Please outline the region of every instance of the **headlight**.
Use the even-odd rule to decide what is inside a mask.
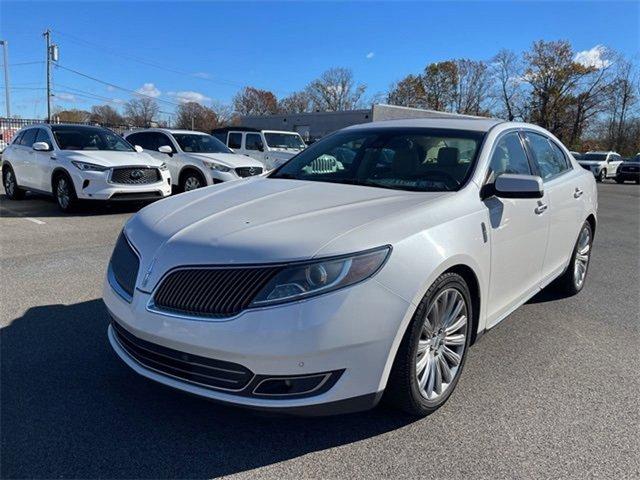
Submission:
[[[222,172],[228,172],[232,169],[231,168],[214,162],[207,161],[203,161],[204,165],[208,168],[212,170],[214,170]]]
[[[162,171],[166,171],[168,168],[167,164],[163,162],[160,166],[159,169]]]
[[[102,172],[110,169],[108,168],[110,167],[106,167],[90,163],[78,161],[72,161],[72,164],[78,168],[79,170],[86,171]]]
[[[261,306],[289,301],[294,301],[335,290],[358,283],[374,275],[384,264],[391,250],[389,246],[348,256],[337,257],[289,266],[278,273],[256,296],[251,306]]]

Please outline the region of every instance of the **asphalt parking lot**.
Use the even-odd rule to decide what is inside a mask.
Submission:
[[[53,201],[35,196],[19,202],[0,199],[1,406],[0,419],[1,448],[0,473],[3,478],[207,478],[228,475],[250,478],[458,478],[533,478],[640,477],[640,373],[640,188],[634,184],[619,185],[609,182],[599,185],[599,221],[587,285],[580,295],[564,300],[544,291],[486,335],[472,348],[461,381],[449,402],[432,416],[418,421],[382,407],[369,412],[332,418],[300,418],[265,415],[222,406],[159,386],[136,375],[114,356],[106,339],[107,313],[100,299],[104,271],[118,232],[137,207],[98,208],[73,215],[59,214]]]

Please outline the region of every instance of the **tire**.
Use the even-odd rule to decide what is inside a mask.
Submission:
[[[197,189],[206,186],[206,182],[202,174],[194,170],[188,170],[181,175],[179,187],[181,192],[185,192]]]
[[[74,211],[77,207],[79,203],[72,180],[70,178],[67,174],[58,174],[53,181],[53,194],[59,209],[63,212],[68,213]]]
[[[385,401],[413,416],[425,416],[431,414],[446,402],[455,388],[463,368],[471,337],[473,312],[470,291],[464,279],[458,274],[452,272],[441,275],[427,291],[417,308],[400,345],[390,374],[384,396]],[[450,325],[439,337],[433,337],[430,333],[442,330],[442,324],[435,320],[439,317],[437,309],[443,312],[448,311],[447,305],[458,307],[458,301],[463,303],[462,309],[444,325]],[[446,363],[450,377],[446,375],[442,362]],[[438,377],[441,385],[438,393]],[[419,346],[425,353],[420,355]],[[426,317],[432,321],[427,323]],[[453,352],[455,356],[451,356],[449,352]],[[426,366],[420,368],[421,363]],[[433,329],[431,323],[435,324]]]
[[[596,181],[599,182],[603,182],[606,178],[606,170],[604,169],[602,169],[596,178]]]
[[[25,191],[18,186],[17,179],[13,170],[10,166],[6,165],[3,170],[3,184],[5,192],[6,197],[12,200],[19,200],[25,197]]]
[[[567,296],[573,296],[580,292],[583,288],[586,281],[591,255],[593,239],[593,232],[589,222],[585,221],[582,226],[574,247],[569,265],[566,270],[554,283],[554,288]],[[581,281],[576,277],[581,274]],[[587,235],[586,242],[583,235]]]

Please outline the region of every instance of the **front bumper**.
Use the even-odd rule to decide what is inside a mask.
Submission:
[[[616,176],[617,179],[624,181],[636,181],[640,179],[640,169],[636,167],[635,171],[624,170],[618,169]]]
[[[106,281],[103,298],[114,321],[133,335],[145,341],[181,352],[240,365],[261,377],[316,375],[320,372],[341,372],[328,390],[298,398],[258,398],[245,392],[230,392],[208,387],[149,368],[138,361],[119,343],[112,326],[109,330],[109,339],[114,350],[125,363],[141,375],[168,386],[218,401],[253,408],[308,414],[331,414],[370,408],[378,401],[386,383],[386,373],[395,353],[392,346],[402,322],[410,309],[409,303],[392,293],[373,278],[355,286],[303,301],[260,309],[247,310],[230,319],[219,320],[196,320],[158,313],[147,309],[151,295],[136,290],[131,303],[123,300]]]
[[[207,169],[207,183],[208,185],[247,178],[251,178],[251,176],[247,176],[243,177],[238,174],[235,169],[231,169],[231,170],[227,172],[223,172],[216,170]],[[254,176],[259,175],[257,172]],[[244,167],[237,167],[240,168],[246,168]]]
[[[171,184],[170,175],[167,170],[160,172],[162,177],[160,181],[150,184],[134,185],[118,184],[109,182],[109,172],[94,172],[86,171],[82,172],[78,170],[69,172],[73,181],[77,197],[84,200],[120,201],[143,200],[148,200],[159,199],[171,195]]]

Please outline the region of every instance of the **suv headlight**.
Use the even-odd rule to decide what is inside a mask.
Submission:
[[[332,291],[358,283],[374,275],[384,264],[391,250],[390,245],[377,249],[346,256],[336,257],[293,265],[286,267],[278,273],[274,277],[256,296],[251,306],[262,306],[290,301],[294,301]]]
[[[208,168],[212,170],[223,172],[228,172],[232,169],[231,168],[214,162],[208,161],[203,161],[204,165]]]
[[[71,163],[80,170],[85,171],[103,172],[104,171],[109,170],[109,167],[105,167],[103,166],[85,162],[77,161],[72,161]]]

